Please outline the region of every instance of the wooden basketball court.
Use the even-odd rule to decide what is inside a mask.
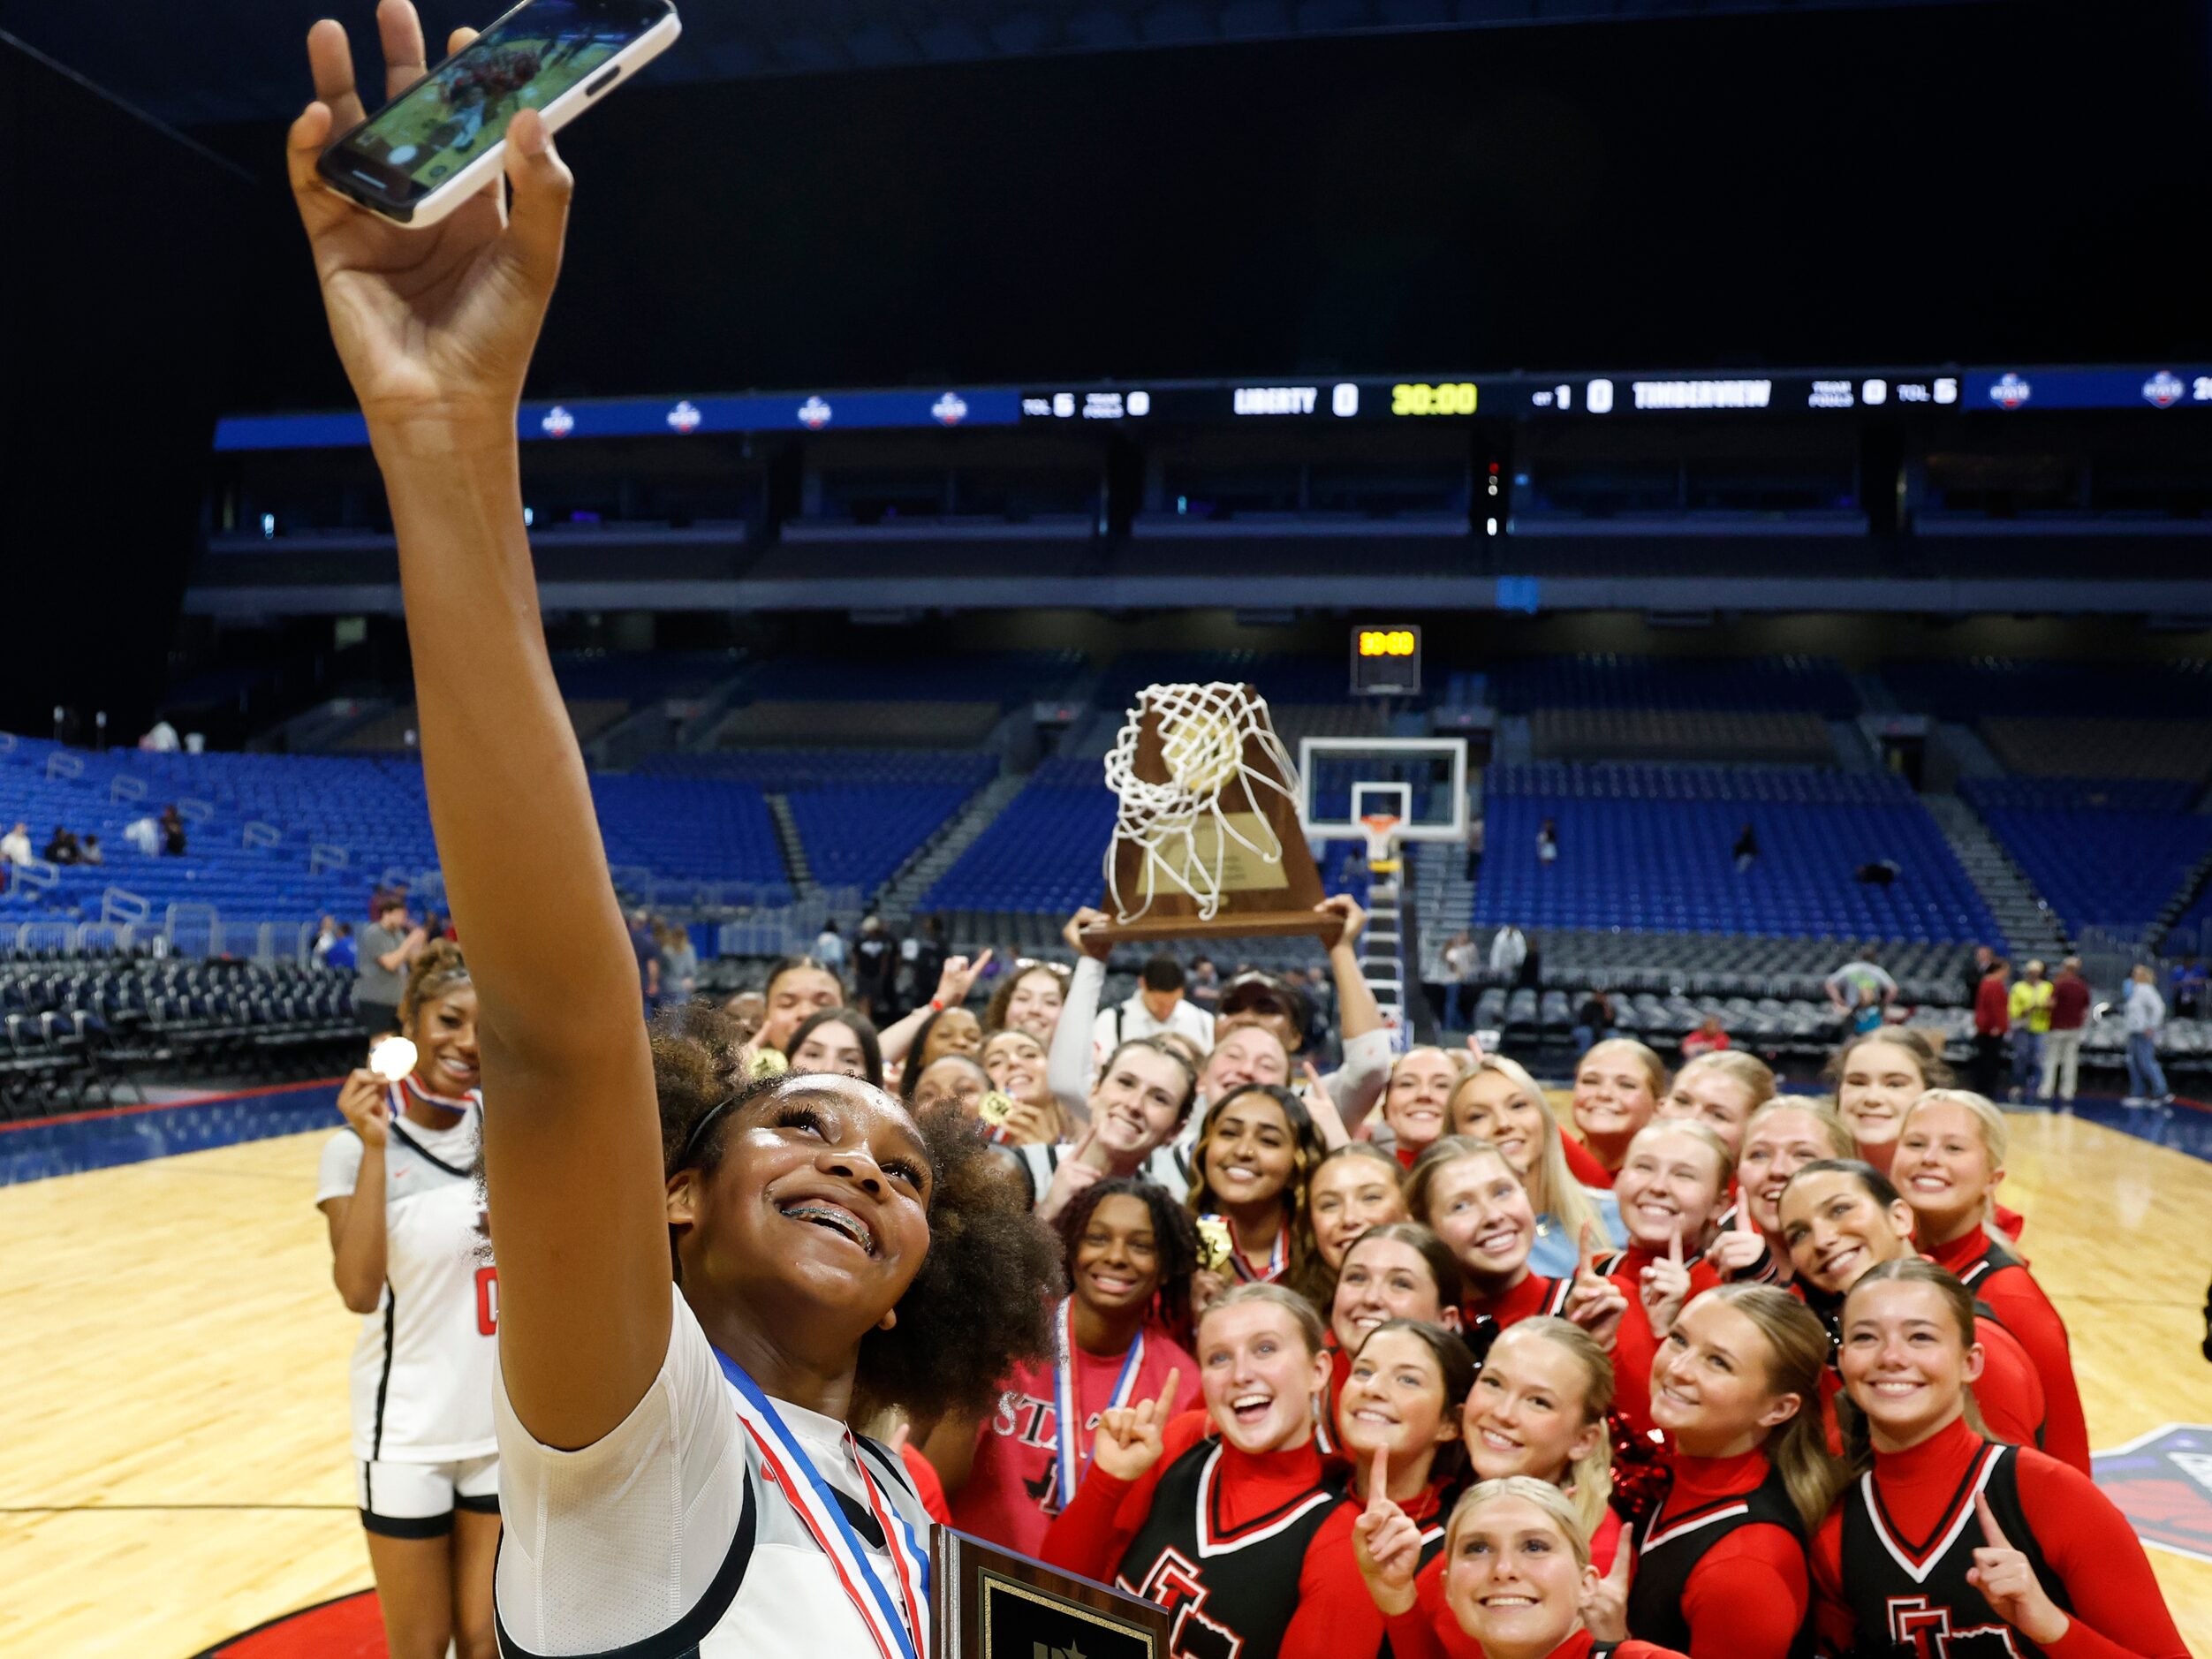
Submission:
[[[311,1204],[321,1133],[296,1135],[0,1189],[0,1652],[179,1659],[275,1617],[370,1583],[348,1462],[346,1365],[356,1324],[332,1289],[323,1220]],[[2212,1164],[2075,1117],[2017,1117],[2009,1201],[2030,1217],[2024,1245],[2069,1324],[2095,1445],[2115,1448],[2168,1422],[2212,1422],[2212,1370],[2201,1352]],[[2212,1563],[2151,1551],[2185,1640],[2212,1655]]]

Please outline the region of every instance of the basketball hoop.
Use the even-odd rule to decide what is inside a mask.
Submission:
[[[1115,846],[1110,846],[1106,864],[1109,898],[1117,921],[1125,925],[1147,915],[1157,893],[1169,889],[1190,898],[1200,920],[1213,921],[1232,882],[1228,868],[1239,852],[1265,866],[1281,866],[1284,847],[1267,804],[1271,798],[1287,811],[1297,799],[1294,767],[1269,723],[1266,702],[1247,686],[1216,682],[1206,685],[1159,685],[1145,689],[1105,761],[1105,780],[1119,799]],[[1140,755],[1149,731],[1159,769],[1153,777],[1142,776]],[[1141,853],[1140,866],[1125,871],[1115,849],[1124,845]]]
[[[1401,867],[1392,850],[1401,818],[1395,813],[1378,812],[1362,814],[1360,822],[1367,841],[1368,867],[1372,873],[1394,874]]]

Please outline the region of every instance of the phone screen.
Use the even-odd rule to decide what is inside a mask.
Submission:
[[[523,107],[544,108],[582,81],[669,13],[667,0],[533,0],[502,17],[473,43],[436,68],[348,136],[324,158],[323,166],[392,203],[417,201],[503,140],[511,117]]]

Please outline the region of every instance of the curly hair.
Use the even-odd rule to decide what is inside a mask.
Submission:
[[[1073,1284],[1075,1254],[1097,1208],[1110,1197],[1133,1197],[1146,1206],[1154,1232],[1158,1269],[1155,1310],[1158,1322],[1184,1341],[1191,1328],[1190,1288],[1200,1258],[1195,1226],[1190,1215],[1164,1187],[1140,1178],[1108,1178],[1079,1191],[1054,1223],[1063,1246],[1064,1277]]]
[[[411,964],[397,1009],[403,1031],[413,1025],[420,1009],[469,982],[470,976],[458,945],[450,941],[440,939],[431,941]]]
[[[1191,1154],[1192,1183],[1186,1204],[1193,1217],[1217,1210],[1220,1203],[1209,1186],[1206,1161],[1216,1123],[1231,1104],[1251,1095],[1261,1095],[1278,1105],[1292,1133],[1294,1165],[1282,1192],[1284,1227],[1289,1241],[1285,1281],[1290,1285],[1304,1284],[1311,1276],[1305,1256],[1312,1238],[1306,1216],[1307,1186],[1312,1171],[1327,1151],[1301,1096],[1280,1085],[1253,1083],[1238,1087],[1208,1108]]]
[[[929,1251],[897,1307],[900,1316],[890,1330],[873,1329],[860,1343],[852,1416],[858,1422],[894,1405],[922,1422],[951,1412],[978,1413],[994,1398],[1003,1377],[1017,1363],[1042,1359],[1050,1352],[1050,1310],[1062,1292],[1057,1244],[1005,1174],[978,1125],[955,1107],[941,1106],[915,1115],[933,1171]],[[807,1080],[804,1074],[742,1079],[741,1044],[728,1017],[710,1004],[697,1003],[663,1014],[651,1036],[666,1176],[693,1166],[709,1175],[720,1165],[731,1122],[754,1102]]]

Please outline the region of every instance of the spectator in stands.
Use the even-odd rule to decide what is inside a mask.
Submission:
[[[0,860],[14,866],[27,866],[33,861],[34,855],[27,822],[19,821],[8,834],[0,837]]]
[[[1102,1069],[1108,1058],[1125,1042],[1179,1030],[1203,1051],[1212,1049],[1215,1019],[1183,996],[1187,977],[1178,958],[1163,951],[1152,957],[1143,965],[1137,990],[1122,1003],[1100,1011],[1093,1024],[1095,1069]]]
[[[1825,981],[1825,989],[1837,1016],[1848,1019],[1860,1002],[1860,992],[1862,987],[1872,987],[1882,1009],[1886,1010],[1897,996],[1898,989],[1894,979],[1878,963],[1875,948],[1870,943],[1861,948],[1857,956],[1831,973]]]
[[[358,964],[354,996],[356,1010],[367,1035],[374,1037],[398,1028],[398,1006],[407,970],[428,943],[426,929],[411,922],[404,896],[382,891],[373,904],[376,920],[362,930],[358,945]]]
[[[1699,1026],[1683,1038],[1679,1048],[1686,1060],[1729,1049],[1732,1043],[1723,1024],[1722,1016],[1716,1012],[1708,1012]]]
[[[140,739],[139,746],[142,751],[160,753],[175,753],[181,747],[178,732],[172,724],[164,718],[159,720]]]
[[[647,913],[640,910],[632,913],[628,920],[628,938],[636,960],[642,989],[643,1016],[649,1021],[659,1004],[662,989],[663,961],[654,923]]]
[[[1733,857],[1739,873],[1747,871],[1759,855],[1760,849],[1754,825],[1747,821],[1742,828],[1733,847]]]
[[[2079,1056],[2090,1008],[2090,988],[2082,974],[2079,957],[2066,957],[2053,984],[2049,1032],[2044,1039],[2039,1099],[2047,1102],[2055,1098],[2070,1104],[2076,1096]]]
[[[813,956],[833,975],[840,975],[846,963],[846,947],[833,919],[825,919],[814,947]]]
[[[177,806],[173,803],[165,807],[159,819],[163,853],[167,856],[184,856],[187,849],[186,826]]]
[[[2175,967],[2170,977],[2172,1011],[2177,1018],[2198,1018],[2203,1006],[2208,978],[2205,965],[2194,956],[2185,958]]]
[[[1527,938],[1517,926],[1508,923],[1499,928],[1490,942],[1488,958],[1489,966],[1492,971],[1504,974],[1508,985],[1518,984],[1529,956]]]
[[[899,962],[898,943],[878,916],[872,914],[864,917],[852,951],[856,998],[862,1010],[880,1025],[897,1019],[895,981]]]
[[[1850,1012],[1845,1022],[1851,1036],[1863,1036],[1879,1031],[1885,1022],[1883,1008],[1877,1000],[1874,987],[1862,983],[1858,989],[1858,1004]]]
[[[2011,1099],[2018,1102],[2037,1083],[2044,1037],[2050,1028],[2054,989],[2046,976],[2045,965],[2038,958],[2026,962],[2021,980],[2011,988],[2009,1003],[2014,1064]]]
[[[82,838],[80,847],[80,862],[84,865],[101,866],[105,861],[97,834],[87,832]]]
[[[352,924],[342,922],[337,925],[337,935],[323,958],[323,965],[326,968],[351,974],[358,972],[357,949]]]
[[[1965,988],[1966,1002],[1970,1004],[1979,996],[1982,981],[1986,978],[1991,965],[1996,958],[1996,954],[1991,947],[1985,944],[1976,946],[1967,970]]]
[[[321,919],[315,938],[311,947],[312,958],[318,966],[326,962],[329,951],[337,936],[337,924],[335,917],[326,914]]]
[[[1558,855],[1558,841],[1556,820],[1547,817],[1540,827],[1536,838],[1536,853],[1540,865],[1547,870],[1556,862]]]
[[[1584,999],[1575,1014],[1572,1034],[1578,1055],[1586,1053],[1599,1042],[1611,1039],[1618,1034],[1615,1023],[1616,1016],[1609,991],[1594,988],[1586,993]]]
[[[64,826],[57,824],[41,855],[48,862],[58,865],[74,865],[81,860],[78,838]]]
[[[1221,981],[1218,967],[1209,957],[1199,956],[1191,965],[1185,993],[1189,1001],[1210,1019],[1217,1008],[1221,998]]]
[[[697,990],[700,956],[686,929],[678,924],[663,924],[657,936],[661,951],[662,988],[664,998],[678,1004],[691,1002]]]
[[[910,968],[912,1002],[917,1005],[925,1001],[941,976],[948,952],[942,917],[933,914],[924,919],[918,930],[902,946],[901,953]]]
[[[2130,1094],[2124,1104],[2135,1105],[2171,1102],[2172,1098],[2156,1053],[2157,1042],[2167,1014],[2164,1000],[2156,989],[2152,969],[2140,963],[2132,969],[2124,1011],[2127,1038],[2126,1058]]]
[[[1448,942],[1441,954],[1447,981],[1443,1021],[1450,1030],[1471,1030],[1474,1001],[1477,956],[1470,933],[1463,928]]]
[[[2004,1052],[2010,1029],[2009,963],[1982,947],[1976,954],[1988,957],[1974,997],[1974,1039],[1973,1086],[1976,1092],[1994,1100],[2003,1087]]]
[[[124,832],[125,841],[143,856],[151,857],[158,854],[160,845],[160,828],[151,814],[143,814],[127,824]]]
[[[1464,873],[1466,880],[1471,883],[1477,879],[1484,854],[1486,834],[1484,818],[1479,814],[1470,814],[1466,833]]]

